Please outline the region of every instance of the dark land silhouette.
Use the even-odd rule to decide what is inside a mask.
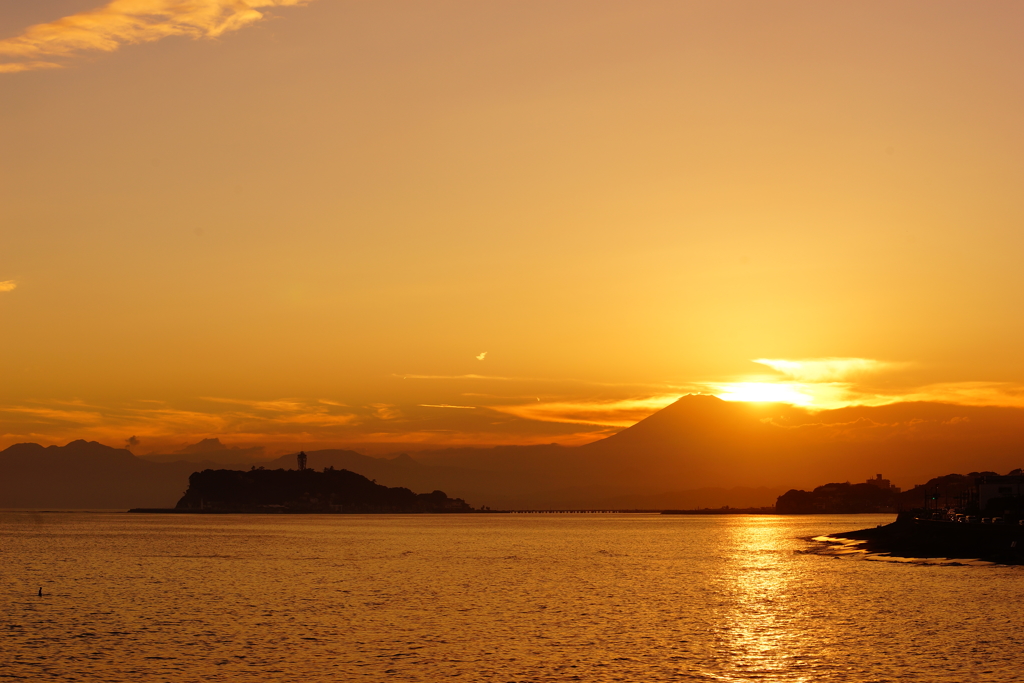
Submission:
[[[899,511],[899,494],[895,491],[882,489],[869,483],[852,484],[848,482],[842,483],[832,483],[817,487],[811,491],[791,490],[779,497],[775,507],[776,512],[782,514],[855,513],[878,513]]]
[[[979,496],[978,485],[993,481],[1004,481],[1007,477],[1015,482],[1019,478],[1024,482],[1020,468],[1001,476],[992,471],[972,472],[965,475],[956,473],[935,477],[906,491],[902,491],[890,485],[888,480],[852,484],[848,482],[824,484],[810,491],[790,490],[778,498],[775,508],[779,514],[876,513],[929,509],[961,509],[973,514],[1006,515],[1020,511],[1024,506],[1020,487],[1013,485],[1006,487],[994,484],[996,495]],[[1001,495],[997,494],[1000,489],[1006,492]]]
[[[188,477],[196,468],[195,463],[155,463],[140,459],[125,449],[113,448],[94,442],[79,440],[62,447],[54,446],[45,447],[30,443],[13,445],[0,453],[0,508],[116,509],[146,506],[171,506],[179,498],[187,483]]]
[[[860,542],[860,550],[907,558],[981,559],[1000,563],[1024,564],[1024,471],[1017,468],[1004,475],[988,472],[973,472],[967,475],[951,474],[934,478],[905,492],[900,491],[880,476],[863,484],[833,483],[818,487],[812,491],[790,490],[778,499],[775,514],[893,512],[893,506],[900,508],[896,520],[889,524],[815,539],[826,544],[825,552],[851,553],[850,539]]]
[[[644,509],[771,506],[788,489],[811,489],[825,482],[861,481],[880,471],[905,485],[928,480],[938,472],[1008,471],[1024,464],[1024,409],[929,403],[904,403],[875,407],[853,407],[815,413],[788,405],[727,402],[707,395],[690,395],[611,437],[578,448],[549,445],[445,449],[377,458],[342,449],[307,451],[310,469],[347,469],[388,485],[424,491],[437,490],[496,509],[551,508]],[[188,484],[188,475],[197,470],[223,468],[223,462],[184,460],[155,462],[133,456],[130,452],[93,443],[75,442],[62,448],[20,443],[0,453],[0,507],[172,507]],[[269,469],[295,467],[295,453],[276,459],[233,463],[234,468],[262,465]],[[230,450],[207,440],[182,457]]]
[[[863,541],[863,547],[866,551],[885,553],[897,557],[920,558],[980,559],[1005,564],[1024,564],[1024,527],[1014,518],[1007,520],[1000,518],[997,524],[989,518],[967,521],[951,519],[938,513],[929,514],[918,511],[908,511],[899,514],[893,523],[878,527],[836,534],[836,537]]]
[[[428,494],[417,494],[406,488],[379,485],[363,476],[349,471],[329,468],[319,472],[308,468],[267,470],[254,468],[248,471],[224,470],[206,470],[190,475],[188,490],[175,506],[178,511],[208,512],[281,513],[432,513],[473,511],[465,501],[448,497],[444,492],[436,490]],[[300,453],[299,460],[304,465],[304,459]]]

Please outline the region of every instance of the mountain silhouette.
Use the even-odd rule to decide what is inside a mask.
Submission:
[[[183,493],[189,474],[196,468],[192,463],[153,463],[138,458],[125,449],[114,448],[95,442],[77,440],[66,445],[45,447],[32,443],[15,444],[0,453],[0,508],[42,508],[83,509],[171,506]]]
[[[264,448],[260,446],[244,448],[226,446],[217,438],[207,438],[170,453],[160,454],[155,453],[138,456],[144,459],[154,462],[179,462],[210,463],[238,465],[247,465],[264,461]]]
[[[1024,409],[931,403],[902,403],[873,407],[858,406],[815,412],[787,405],[729,402],[707,395],[688,395],[613,436],[581,447],[564,447],[557,444],[444,449],[379,458],[339,449],[307,451],[309,468],[348,469],[388,486],[424,490],[444,490],[450,495],[493,508],[643,507],[746,506],[770,505],[787,489],[814,488],[824,482],[863,481],[879,472],[906,488],[943,474],[984,470],[1007,471],[1024,465]],[[62,448],[20,443],[0,453],[0,507],[155,507],[172,505],[186,488],[189,473],[203,468],[192,462],[149,462],[122,450],[77,440]],[[295,469],[294,453],[259,463],[269,469]]]
[[[572,504],[599,504],[610,499],[652,499],[674,490],[676,499],[706,499],[710,489],[765,488],[765,505],[773,504],[766,492],[816,486],[823,481],[861,481],[880,472],[909,486],[943,473],[987,470],[1006,471],[1024,464],[1024,410],[1017,408],[966,406],[936,403],[903,403],[872,407],[862,406],[815,412],[784,404],[729,402],[707,395],[688,395],[613,436],[575,449],[552,446],[481,449],[450,449],[417,454],[417,460],[434,465],[452,465],[501,472],[507,484],[497,498],[544,504],[562,501]],[[721,493],[722,504],[740,506]],[[470,495],[465,490],[449,487],[458,496]]]

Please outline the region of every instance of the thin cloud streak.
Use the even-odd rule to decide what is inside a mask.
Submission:
[[[958,383],[943,383],[928,385],[915,391],[907,393],[895,398],[900,402],[927,401],[976,406],[1024,407],[1024,387],[1013,383],[997,382],[960,382]]]
[[[517,377],[495,376],[475,374],[446,375],[407,374],[391,373],[392,377],[403,379],[430,380],[473,380],[507,382],[520,382],[574,385],[615,388],[652,389],[656,391],[686,393],[701,385],[698,383],[680,384],[604,382],[577,379],[529,377]]]
[[[6,281],[0,281],[0,292],[6,292],[13,291],[17,286],[16,282],[12,280]]]
[[[200,397],[202,400],[211,402],[238,405],[261,411],[279,413],[286,413],[302,411],[307,409],[306,403],[297,399],[282,399],[271,401],[248,400],[217,397]],[[325,405],[343,405],[341,404],[332,404],[322,400],[317,401]]]
[[[467,406],[444,404],[419,404],[419,407],[438,408],[465,409],[469,409],[473,410],[477,408],[474,406]]]
[[[22,62],[0,63],[0,73],[13,73],[36,70],[47,69],[62,68],[62,65],[54,62],[34,61]]]
[[[679,399],[678,393],[651,397],[610,400],[538,402],[507,406],[490,406],[492,410],[516,416],[527,420],[624,428],[630,426]]]
[[[61,64],[39,58],[66,57],[86,51],[113,52],[125,45],[156,41],[171,36],[186,36],[194,39],[213,38],[249,25],[264,18],[261,8],[302,5],[311,0],[114,0],[103,7],[67,16],[52,22],[31,26],[18,36],[0,41],[0,54],[8,58],[24,60],[0,64],[0,74],[61,67]]]
[[[803,382],[833,382],[842,381],[852,376],[889,370],[899,367],[901,364],[862,358],[844,358],[830,357],[798,360],[778,359],[757,359],[752,362],[767,366],[792,379]]]
[[[79,411],[73,411],[41,407],[9,406],[2,409],[8,412],[24,415],[38,422],[59,422],[77,425],[98,425],[103,423],[105,417],[101,412]]]
[[[404,379],[439,380],[461,380],[465,379],[476,380],[511,381],[556,381],[531,378],[522,378],[480,375],[476,374],[452,375],[442,375],[396,374],[392,376]]]

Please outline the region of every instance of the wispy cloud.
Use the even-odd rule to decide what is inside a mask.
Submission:
[[[147,450],[172,449],[204,438],[225,437],[237,444],[291,443],[324,442],[351,428],[362,417],[349,410],[342,412],[318,400],[286,399],[275,401],[259,401],[214,398],[203,401],[213,403],[214,409],[186,409],[151,400],[139,401],[131,405],[92,406],[80,401],[29,402],[24,405],[0,405],[0,442],[6,444],[27,440],[49,443],[60,443],[75,438],[95,439],[110,444],[122,443],[130,436],[145,440]]]
[[[47,444],[62,444],[79,437],[118,446],[133,437],[144,444],[144,452],[171,452],[206,438],[218,438],[234,446],[264,446],[268,455],[296,449],[349,447],[362,448],[358,444],[402,443],[433,446],[550,443],[577,444],[589,442],[618,430],[604,425],[609,419],[593,419],[587,415],[608,412],[611,406],[570,407],[568,403],[534,415],[515,416],[515,409],[501,410],[485,405],[472,406],[444,402],[402,405],[381,403],[346,405],[332,399],[291,397],[269,400],[223,397],[194,398],[177,405],[155,400],[141,400],[126,404],[97,405],[81,400],[26,401],[20,405],[0,405],[0,449],[13,443],[32,441]]]
[[[904,400],[902,396],[877,394],[864,389],[863,381],[866,376],[905,367],[907,363],[896,363],[864,358],[827,357],[806,359],[758,359],[751,361],[775,370],[784,377],[751,377],[740,381],[703,383],[705,390],[726,401],[785,403],[813,410],[835,409],[850,405],[879,405]]]
[[[477,360],[484,360],[489,352],[485,351],[475,356]]]
[[[438,380],[482,380],[505,381],[521,381],[525,382],[536,381],[553,381],[539,379],[478,375],[480,374],[448,375],[399,374],[393,376],[405,379]]]
[[[506,406],[490,406],[493,410],[513,415],[525,419],[537,421],[592,425],[610,427],[628,427],[670,404],[679,398],[678,394],[611,400],[574,400],[544,401]]]
[[[202,397],[202,400],[211,402],[231,404],[243,406],[259,411],[274,413],[291,413],[303,411],[307,409],[307,403],[298,399],[282,399],[270,401],[247,400],[218,397]],[[326,405],[333,405],[326,401],[320,400],[316,402]]]
[[[878,406],[901,402],[930,402],[977,406],[1024,407],[1024,386],[1011,383],[980,382],[939,383],[920,386],[901,386],[882,391],[872,385],[869,376],[901,370],[913,364],[861,358],[821,358],[796,360],[776,359],[760,359],[753,361],[771,368],[782,374],[781,378],[752,377],[744,381],[700,383],[703,390],[725,400],[734,401],[787,403],[814,411],[828,410],[857,405]]]
[[[265,17],[261,9],[305,4],[311,0],[114,0],[103,7],[67,16],[52,22],[31,26],[18,36],[0,41],[0,56],[15,60],[0,64],[0,73],[62,67],[60,63],[49,60],[91,51],[112,52],[125,45],[156,41],[169,36],[185,36],[193,38],[213,38],[249,25]]]
[[[437,408],[456,409],[476,409],[476,406],[467,406],[444,404],[419,404],[419,407]]]
[[[799,360],[775,359],[757,359],[752,362],[767,366],[794,380],[804,382],[834,382],[843,381],[853,376],[892,369],[899,366],[899,364],[864,358],[839,358],[831,357]]]
[[[375,418],[382,420],[397,420],[402,418],[403,414],[399,407],[395,405],[382,403],[376,403],[371,406],[373,409],[372,413]]]
[[[0,63],[0,73],[15,73],[25,71],[60,68],[63,66],[55,62],[35,61],[27,61],[23,62],[14,62]]]
[[[14,290],[17,286],[16,282],[12,280],[6,281],[0,281],[0,292],[8,292]]]
[[[630,391],[637,390],[642,390],[654,392],[667,392],[686,393],[700,386],[699,383],[675,384],[632,382],[628,383],[616,382],[604,382],[569,378],[549,377],[514,377],[473,374],[450,375],[407,374],[391,373],[392,377],[404,379],[427,380],[471,380],[481,382],[487,381],[552,385],[559,384],[577,386],[611,388]]]
[[[1006,382],[960,382],[956,383],[942,383],[927,385],[905,393],[898,397],[900,402],[917,401],[924,401],[950,403],[962,405],[985,406],[1024,407],[1024,386]]]
[[[57,408],[24,406],[11,406],[3,409],[9,412],[25,416],[30,420],[37,423],[61,423],[75,425],[98,425],[102,423],[105,417],[101,411],[66,410]]]

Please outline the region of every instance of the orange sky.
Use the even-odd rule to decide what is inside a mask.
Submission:
[[[209,437],[280,448],[402,441],[426,444],[584,442],[627,425],[684,393],[702,391],[739,399],[764,398],[820,408],[914,398],[997,405],[1024,405],[1024,268],[1023,43],[1019,2],[446,2],[198,0],[185,9],[167,0],[41,0],[3,5],[0,30],[0,447],[22,441],[59,443],[82,436],[117,445],[134,434],[143,453]]]

